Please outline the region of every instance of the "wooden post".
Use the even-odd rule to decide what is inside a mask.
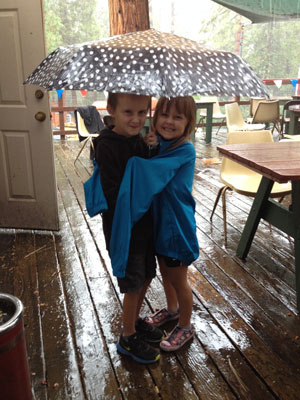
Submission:
[[[235,35],[235,39],[234,54],[241,55],[241,38],[242,32],[241,17],[242,16],[238,15],[236,17],[237,30]],[[239,102],[240,100],[240,96],[235,96],[234,98],[233,96],[233,101],[240,103]]]
[[[109,9],[110,31],[110,36],[121,34],[138,31],[146,30],[150,28],[149,15],[148,0],[109,0]]]
[[[64,128],[65,122],[65,116],[64,111],[60,111],[62,112],[59,112],[59,127],[60,131],[64,131],[65,127]],[[59,107],[63,108],[65,105],[65,92],[64,90],[61,97],[58,101],[58,107]],[[61,140],[65,140],[65,136],[64,135],[62,136],[61,134],[60,138]]]

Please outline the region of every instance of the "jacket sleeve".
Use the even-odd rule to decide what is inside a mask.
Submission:
[[[123,169],[120,165],[119,161],[116,157],[114,150],[103,140],[97,144],[96,149],[95,156],[99,169],[102,187],[104,192],[109,210],[113,212],[116,202],[120,185],[122,180],[123,173]]]
[[[93,217],[98,214],[102,212],[107,210],[107,204],[105,196],[103,192],[102,185],[101,185],[99,169],[97,164],[94,160],[94,168],[92,176],[84,183],[84,192],[87,211],[90,217]]]
[[[136,157],[131,158],[128,162],[119,192],[114,215],[110,245],[110,254],[114,275],[118,277],[124,277],[128,258],[131,230],[133,226],[147,211],[150,207],[154,196],[162,191],[173,178],[180,167],[195,158],[195,151],[193,147],[190,143],[186,143],[169,152],[162,154],[150,159],[143,159]]]

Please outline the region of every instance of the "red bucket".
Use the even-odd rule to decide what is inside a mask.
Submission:
[[[1,399],[10,400],[32,400],[33,398],[27,357],[23,323],[23,305],[19,299],[11,295],[0,293],[0,394]]]

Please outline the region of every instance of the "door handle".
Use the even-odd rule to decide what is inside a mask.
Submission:
[[[43,112],[40,111],[35,114],[35,118],[36,120],[41,122],[45,120],[46,118],[46,114]]]
[[[35,91],[35,97],[38,99],[42,99],[44,96],[44,94],[42,90],[39,89]]]

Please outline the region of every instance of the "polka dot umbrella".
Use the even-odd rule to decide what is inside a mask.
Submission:
[[[268,96],[266,88],[247,63],[238,56],[230,52],[210,50],[201,46],[196,42],[170,33],[164,33],[152,29],[112,37],[98,41],[59,47],[46,58],[24,82],[41,86],[48,90],[62,89],[119,92],[157,96],[171,97],[193,95],[216,95],[260,97]]]

